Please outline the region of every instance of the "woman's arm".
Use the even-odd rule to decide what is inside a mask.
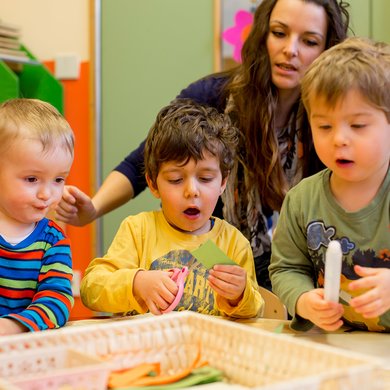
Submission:
[[[121,206],[134,197],[134,191],[131,183],[126,176],[117,171],[112,171],[107,177],[95,195],[92,199],[92,202],[96,211],[95,219]]]
[[[83,226],[91,222],[109,212],[121,206],[136,196],[147,187],[146,181],[144,175],[144,150],[145,140],[140,145],[125,158],[107,177],[97,192],[92,198],[74,186],[66,186],[64,192],[62,199],[56,209],[56,220],[76,226]],[[191,84],[188,87],[181,91],[177,98],[189,98],[201,103],[209,105],[223,111],[225,102],[223,98],[223,89],[227,81],[227,77],[219,75],[210,75]]]
[[[126,176],[117,171],[112,171],[107,177],[92,199],[86,194],[74,186],[66,186],[61,200],[56,209],[56,220],[77,226],[83,226],[93,221],[97,218],[121,206],[134,197],[134,191],[131,183]]]

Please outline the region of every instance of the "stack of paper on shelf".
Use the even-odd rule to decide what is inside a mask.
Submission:
[[[0,19],[0,59],[8,63],[20,63],[27,62],[30,60],[26,53],[21,49],[20,36],[20,29],[19,27],[5,22]]]

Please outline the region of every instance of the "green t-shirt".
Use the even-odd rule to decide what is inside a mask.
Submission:
[[[331,192],[329,182],[331,171],[326,169],[303,180],[288,193],[282,207],[277,227],[272,242],[272,257],[269,269],[273,290],[284,302],[293,318],[292,325],[295,329],[308,330],[313,324],[295,315],[295,306],[300,295],[314,288],[323,287],[324,277],[324,261],[327,248],[330,240],[339,240],[343,251],[340,302],[344,304],[344,321],[354,327],[373,331],[390,332],[390,309],[379,318],[365,319],[347,304],[352,293],[346,288],[350,282],[359,278],[352,268],[357,264],[363,266],[377,268],[390,268],[390,170],[377,194],[370,204],[356,212],[346,212],[335,200]],[[353,292],[357,295],[362,292]]]

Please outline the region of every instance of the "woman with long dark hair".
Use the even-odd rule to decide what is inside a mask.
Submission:
[[[313,149],[306,115],[300,100],[300,81],[309,65],[325,50],[346,38],[349,20],[348,2],[334,0],[263,0],[255,12],[253,26],[242,50],[242,63],[232,70],[208,76],[197,81],[181,92],[176,98],[190,98],[200,103],[212,106],[230,115],[242,134],[238,154],[239,158],[229,177],[229,182],[222,199],[223,209],[217,207],[215,213],[239,228],[250,241],[254,254],[257,279],[260,285],[270,288],[268,273],[270,250],[269,222],[274,212],[280,210],[286,191],[303,177],[318,171],[321,167]],[[70,224],[82,226],[127,202],[146,188],[143,170],[143,156],[144,142],[123,160],[108,176],[98,191],[92,199],[75,187],[68,186],[57,209],[57,219]]]

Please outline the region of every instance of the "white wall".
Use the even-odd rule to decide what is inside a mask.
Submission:
[[[0,0],[0,17],[2,22],[18,25],[21,29],[21,42],[41,61],[53,60],[56,55],[61,54],[77,54],[82,62],[89,59],[89,0]]]

